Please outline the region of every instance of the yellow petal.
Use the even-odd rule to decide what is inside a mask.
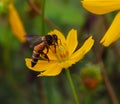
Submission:
[[[63,34],[59,31],[55,29],[55,30],[52,31],[47,34],[53,35],[54,34],[58,36],[58,42],[59,40],[63,43],[65,43],[65,38]]]
[[[53,60],[51,61],[55,60],[53,61],[57,60],[56,54],[54,53],[54,49],[53,48],[55,47],[50,47],[49,52],[47,54],[49,58],[49,60]],[[52,50],[53,50],[53,51],[52,52]]]
[[[26,40],[24,36],[26,35],[26,33],[24,29],[23,25],[20,19],[19,15],[14,7],[14,6],[11,2],[8,7],[9,11],[9,23],[10,21],[11,28],[14,34],[21,42],[25,42]]]
[[[73,66],[71,65],[75,63],[73,60],[69,59],[68,60],[61,62],[60,65],[61,67],[67,69],[71,66]]]
[[[110,44],[114,42],[119,38],[120,38],[120,12],[119,12],[114,19],[114,20],[106,33],[100,42],[101,43],[105,46],[109,46]]]
[[[59,65],[63,68],[67,69],[71,66],[73,65],[71,64],[74,64],[83,58],[86,53],[91,49],[94,43],[94,40],[92,38],[92,36],[90,37],[86,40],[84,44],[81,48],[71,55],[71,57],[70,57],[66,60],[62,62],[61,61]]]
[[[38,75],[39,76],[55,76],[59,74],[61,74],[59,73],[63,70],[62,69],[59,65],[58,63],[54,63],[54,65],[49,68],[50,69],[46,70]]]
[[[117,10],[120,10],[120,0],[85,0],[81,1],[83,5],[84,8],[93,13],[98,14],[103,14]]]
[[[77,37],[77,31],[73,29],[68,33],[67,40],[67,45],[69,53],[70,56],[75,50],[78,44]]]
[[[87,52],[89,52],[92,47],[94,43],[94,39],[93,41],[92,36],[88,38],[80,49],[79,49],[74,53],[72,55],[70,59],[71,61],[73,64],[82,59]],[[74,62],[72,62],[72,61],[73,61]]]
[[[26,61],[26,65],[29,69],[40,72],[43,71],[48,70],[55,65],[56,65],[57,62],[55,61],[51,61],[47,62],[49,61],[39,60],[35,66],[33,67],[31,67],[31,61],[33,61],[29,58],[26,58],[25,61]]]

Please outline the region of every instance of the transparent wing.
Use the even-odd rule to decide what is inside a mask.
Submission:
[[[25,38],[31,43],[30,47],[32,47],[36,46],[36,45],[41,43],[42,41],[42,36],[36,35],[26,35]]]

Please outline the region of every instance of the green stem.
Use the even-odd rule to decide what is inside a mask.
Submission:
[[[90,94],[89,91],[86,95],[85,104],[90,104]]]
[[[11,90],[12,89],[14,94],[17,95],[18,95],[18,87],[16,85],[16,81],[13,76],[12,67],[11,52],[12,45],[12,41],[13,41],[10,35],[13,35],[8,32],[9,31],[8,27],[9,28],[8,26],[4,27],[6,28],[6,31],[4,35],[7,36],[7,37],[4,44],[4,47],[3,52],[4,50],[3,54],[4,52],[3,57],[4,66],[6,70],[5,71],[5,75],[6,81],[9,86],[10,88],[11,86]]]
[[[41,21],[42,29],[42,33],[44,36],[45,32],[45,24],[44,20],[45,16],[45,0],[42,0],[42,6],[41,4],[42,10],[42,15],[41,13],[42,19],[42,23]]]
[[[66,69],[66,74],[71,87],[74,98],[76,104],[80,104],[78,99],[77,95],[74,84],[73,83],[73,79],[72,81],[71,75],[69,69]]]

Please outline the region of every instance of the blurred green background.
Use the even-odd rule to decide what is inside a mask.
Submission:
[[[92,50],[86,55],[84,59],[71,67],[70,68],[71,74],[76,87],[77,94],[81,103],[79,104],[111,104],[111,98],[110,98],[104,83],[103,83],[94,90],[89,90],[89,91],[85,89],[81,82],[80,71],[86,64],[90,63],[95,64],[99,63],[99,58],[102,58],[105,65],[106,70],[112,86],[119,101],[120,95],[119,91],[120,85],[119,81],[120,79],[120,58],[119,54],[120,50],[119,45],[120,47],[119,41],[107,48],[104,48],[99,42],[102,37],[112,21],[116,13],[111,13],[108,15],[104,15],[100,16],[92,14],[86,11],[82,6],[80,0],[33,0],[37,8],[43,12],[43,7],[44,6],[44,16],[47,22],[43,21],[43,16],[39,15],[34,11],[29,3],[29,0],[15,0],[14,4],[19,14],[22,21],[27,34],[36,34],[43,35],[56,28],[58,29],[66,35],[71,28],[77,29],[78,33],[78,37],[79,45],[78,47],[80,47],[88,36],[93,35],[95,40],[95,44]],[[70,86],[63,69],[61,74],[57,76],[53,77],[37,77],[38,72],[34,72],[28,69],[25,64],[25,57],[31,57],[32,53],[32,49],[30,49],[28,43],[22,43],[14,36],[9,24],[8,19],[8,12],[6,8],[4,9],[0,6],[1,11],[0,18],[0,103],[3,104],[74,104],[74,101]],[[89,93],[89,98],[87,97]],[[43,5],[43,1],[45,4]]]

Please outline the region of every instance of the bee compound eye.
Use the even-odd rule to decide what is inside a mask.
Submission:
[[[53,36],[53,40],[57,42],[58,38],[57,39],[57,35],[54,34]]]

